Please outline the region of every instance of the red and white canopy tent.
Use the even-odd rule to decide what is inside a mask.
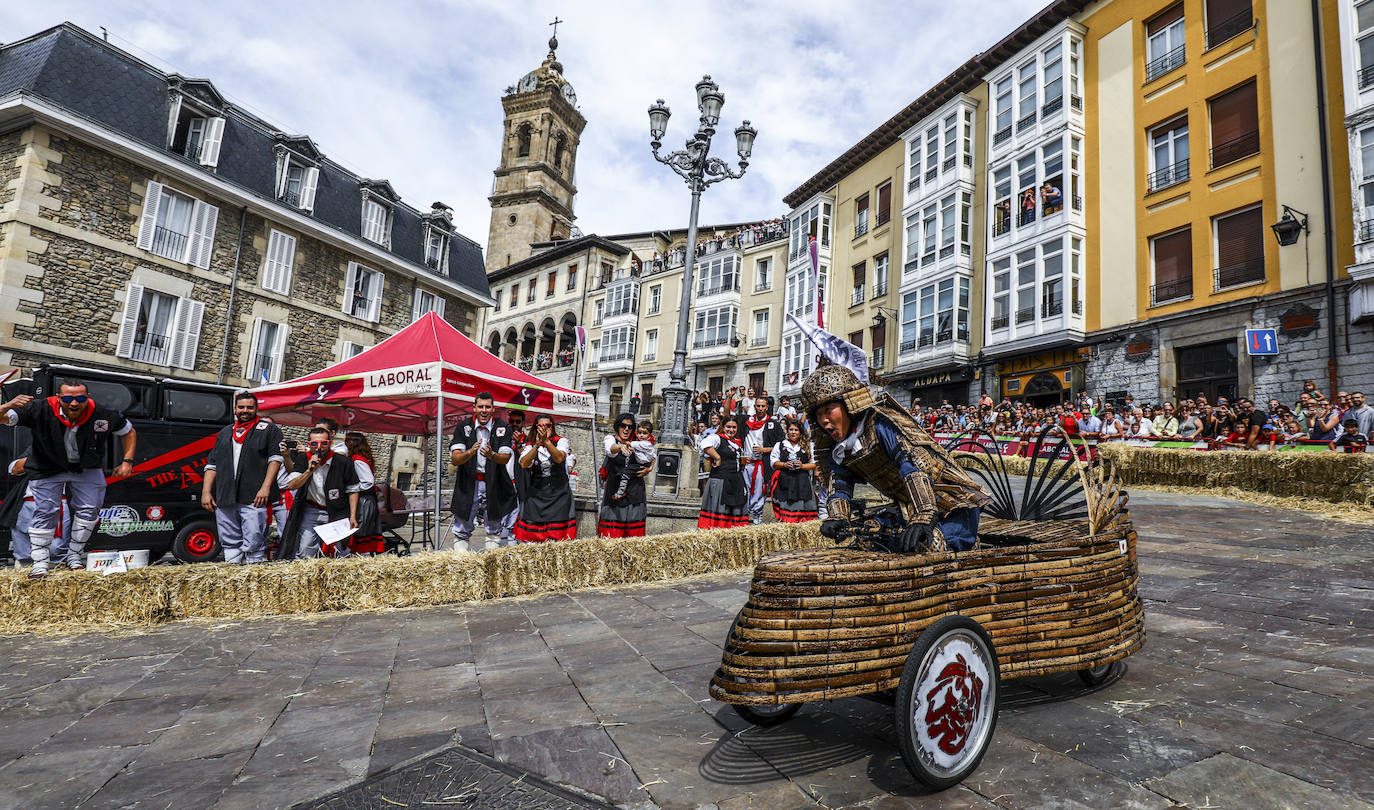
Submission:
[[[441,483],[445,466],[445,438],[460,419],[470,414],[475,396],[483,391],[492,394],[497,408],[521,409],[532,415],[549,414],[557,421],[591,419],[595,408],[590,394],[553,384],[493,356],[434,313],[428,313],[401,331],[357,355],[303,377],[254,389],[260,413],[272,415],[279,424],[308,427],[324,416],[333,417],[343,428],[365,432],[435,436],[435,480]],[[436,491],[435,531],[437,536],[440,498]]]

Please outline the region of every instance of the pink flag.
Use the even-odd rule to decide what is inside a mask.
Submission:
[[[815,292],[817,315],[817,324],[824,329],[822,301],[822,292],[820,288],[818,245],[816,238],[813,234],[809,238],[808,249],[812,281]]]

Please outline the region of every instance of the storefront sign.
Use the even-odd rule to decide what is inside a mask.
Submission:
[[[997,373],[1004,376],[1034,372],[1069,366],[1079,362],[1076,348],[1068,348],[1043,353],[1026,357],[1002,361],[997,364]]]
[[[967,367],[961,367],[952,370],[918,376],[912,380],[910,384],[912,388],[920,388],[968,381],[971,376],[971,369]]]

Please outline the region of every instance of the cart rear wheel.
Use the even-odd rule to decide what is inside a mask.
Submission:
[[[763,705],[752,706],[736,704],[731,704],[731,708],[743,719],[753,725],[761,727],[767,727],[779,724],[791,718],[798,710],[801,704],[791,704]],[[729,650],[741,617],[742,611],[735,617],[726,640],[726,649]]]
[[[1000,680],[996,653],[990,637],[977,622],[962,616],[947,616],[935,622],[921,634],[907,659],[897,690],[895,717],[902,757],[908,769],[920,782],[937,791],[959,783],[977,768],[989,745],[997,721]]]
[[[1117,663],[1115,662],[1080,670],[1077,673],[1080,679],[1089,687],[1096,687],[1110,680],[1115,676]]]
[[[172,545],[172,551],[175,557],[183,562],[191,563],[212,561],[221,556],[221,551],[213,522],[199,522],[184,526],[177,534]]]

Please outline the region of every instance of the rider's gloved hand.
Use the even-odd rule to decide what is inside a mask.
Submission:
[[[826,537],[835,540],[841,540],[846,539],[849,533],[850,521],[842,519],[829,519],[822,522],[820,528],[820,533]]]
[[[933,548],[935,544],[934,521],[926,522],[911,523],[902,533],[900,543],[902,552],[927,552],[941,549]]]

